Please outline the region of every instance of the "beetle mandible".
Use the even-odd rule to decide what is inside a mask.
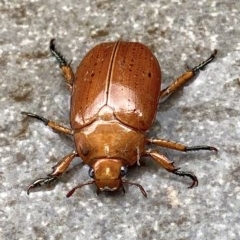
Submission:
[[[71,129],[53,121],[29,112],[22,112],[22,114],[38,119],[57,132],[72,135],[75,142],[76,150],[67,155],[54,166],[52,172],[45,177],[35,180],[27,189],[28,195],[32,188],[50,183],[62,175],[67,169],[74,158],[79,156],[89,167],[89,175],[93,180],[77,185],[66,196],[70,197],[75,190],[85,185],[96,184],[97,192],[104,191],[114,191],[120,188],[125,192],[124,184],[137,186],[146,198],[148,194],[140,184],[126,180],[127,168],[138,163],[141,156],[149,156],[165,169],[170,172],[179,176],[188,176],[192,181],[190,188],[198,185],[198,179],[193,173],[181,170],[175,167],[173,162],[159,152],[146,146],[153,144],[163,147],[185,152],[199,150],[209,150],[218,151],[215,147],[204,145],[190,147],[179,143],[163,139],[147,139],[147,133],[155,118],[159,101],[167,97],[186,83],[216,57],[217,49],[213,52],[209,58],[176,79],[167,87],[161,90],[161,70],[157,60],[147,46],[137,42],[125,42],[121,41],[101,43],[88,52],[78,67],[75,75],[70,65],[56,48],[54,38],[50,42],[50,50],[57,60],[71,94],[70,119]]]

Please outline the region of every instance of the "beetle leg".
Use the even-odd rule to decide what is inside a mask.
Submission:
[[[48,175],[50,176],[61,176],[67,169],[74,158],[78,156],[78,153],[75,151],[73,151],[73,152],[67,155],[60,160],[56,165],[52,167],[53,170],[51,174]]]
[[[170,140],[160,139],[147,139],[147,143],[155,144],[159,146],[176,150],[185,152],[192,151],[204,150],[215,151],[217,152],[218,151],[217,148],[210,146],[205,145],[193,146],[189,147],[185,145],[176,142],[168,141]]]
[[[69,64],[65,59],[61,54],[61,53],[56,50],[55,43],[55,39],[52,39],[50,42],[50,51],[52,54],[57,60],[61,69],[65,80],[67,84],[70,91],[72,90],[72,86],[75,78],[73,71],[70,65],[71,65],[71,61]]]
[[[40,116],[33,113],[27,112],[22,112],[20,113],[29,117],[35,118],[41,121],[46,125],[53,129],[55,131],[66,134],[73,135],[73,130],[69,128],[63,126],[53,121],[52,121]]]
[[[210,55],[210,57],[195,67],[190,70],[185,72],[182,76],[179,77],[175,80],[167,87],[160,92],[160,99],[164,99],[177,90],[181,87],[188,81],[192,79],[200,70],[203,70],[206,65],[213,61],[217,53],[217,50],[213,50],[215,51]]]
[[[191,188],[198,185],[198,180],[196,176],[192,173],[191,172],[179,171],[179,168],[175,168],[174,163],[174,162],[169,160],[166,156],[163,155],[158,153],[158,152],[151,150],[149,150],[145,152],[146,154],[147,155],[151,157],[159,164],[165,169],[170,172],[179,176],[186,176],[192,179],[192,184],[188,187]]]
[[[34,182],[29,185],[27,189],[27,193],[28,195],[30,194],[30,190],[37,187],[42,186],[42,184],[49,184],[55,180],[56,180],[56,177],[54,177],[46,176],[48,177],[36,179]]]
[[[52,173],[48,174],[47,177],[43,178],[36,179],[33,183],[28,186],[27,191],[28,196],[29,194],[31,189],[35,188],[42,185],[43,184],[49,184],[51,183],[59,177],[66,171],[70,164],[73,159],[77,156],[78,156],[77,152],[73,151],[73,152],[67,155],[59,161],[56,165],[51,168],[53,169]]]
[[[122,191],[125,195],[125,192],[126,194],[124,186],[122,184],[121,189],[122,187]]]

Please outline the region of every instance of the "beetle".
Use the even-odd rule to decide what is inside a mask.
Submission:
[[[75,75],[70,65],[56,48],[54,38],[50,42],[50,51],[57,60],[71,94],[70,115],[70,128],[30,112],[21,112],[26,116],[38,119],[57,132],[72,135],[77,149],[65,156],[52,168],[52,172],[45,177],[36,179],[28,186],[27,193],[29,194],[31,189],[52,182],[61,176],[67,169],[74,158],[79,156],[89,167],[89,176],[93,179],[78,185],[68,192],[67,197],[71,196],[77,189],[85,185],[96,184],[97,192],[104,191],[114,191],[120,189],[125,192],[124,185],[133,185],[139,188],[143,195],[147,198],[147,193],[140,184],[125,179],[128,167],[139,164],[139,159],[143,156],[149,156],[165,169],[170,172],[179,176],[188,176],[192,181],[191,188],[198,185],[198,179],[192,172],[182,171],[176,167],[172,161],[158,151],[150,149],[151,144],[184,152],[199,150],[218,151],[215,147],[205,145],[195,146],[187,146],[183,144],[163,139],[147,138],[147,133],[154,121],[160,99],[164,99],[181,87],[215,58],[218,50],[214,50],[210,57],[195,67],[186,72],[175,80],[167,87],[161,90],[161,70],[158,61],[148,47],[138,42],[126,42],[122,41],[101,43],[88,52],[79,65]]]

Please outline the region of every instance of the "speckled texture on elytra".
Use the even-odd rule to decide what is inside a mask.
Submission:
[[[8,1],[2,0],[0,4],[0,84],[0,159],[0,239],[115,239],[138,239],[231,240],[240,239],[240,115],[240,26],[240,2],[233,0],[212,1],[204,0],[195,1],[189,0],[128,0],[124,1],[96,0],[45,1],[35,0]],[[165,149],[160,149],[182,169],[193,171],[199,178],[199,187],[188,190],[189,180],[174,176],[162,169],[150,159],[146,159],[144,166],[130,170],[128,176],[129,180],[142,184],[149,195],[146,200],[137,188],[129,187],[126,193],[96,195],[93,186],[84,187],[69,199],[65,199],[65,194],[78,183],[88,180],[88,168],[77,158],[73,163],[69,171],[55,184],[49,188],[38,189],[27,197],[26,187],[36,178],[45,176],[56,162],[75,148],[70,138],[54,133],[38,121],[28,120],[19,113],[23,111],[30,111],[59,122],[68,125],[69,105],[69,94],[55,60],[50,55],[48,49],[49,40],[53,37],[57,39],[57,46],[75,69],[86,52],[96,44],[105,41],[125,40],[142,42],[149,46],[161,63],[164,87],[188,68],[197,64],[207,57],[216,47],[219,51],[217,58],[190,83],[159,106],[156,121],[149,135],[174,140],[190,145],[207,144],[215,146],[219,149],[218,154],[207,152],[182,153]]]

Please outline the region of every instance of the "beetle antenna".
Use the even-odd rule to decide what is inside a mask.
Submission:
[[[142,186],[140,184],[131,182],[124,180],[123,179],[123,183],[125,183],[129,185],[133,185],[138,187],[143,195],[145,196],[143,197],[147,197],[147,193],[146,192]]]
[[[83,186],[92,184],[96,181],[93,180],[82,184],[80,184],[76,186],[68,192],[66,196],[67,198],[71,197],[73,193],[74,193],[76,189],[83,187]]]

